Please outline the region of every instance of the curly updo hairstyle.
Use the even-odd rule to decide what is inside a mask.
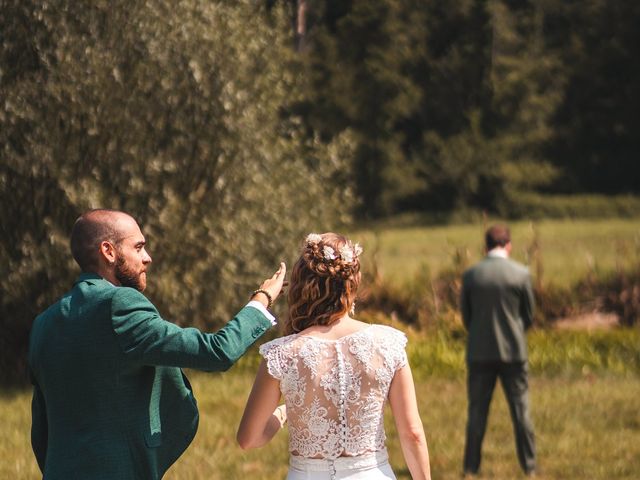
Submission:
[[[307,237],[300,257],[294,265],[292,269],[288,293],[289,313],[284,329],[286,335],[299,332],[313,325],[330,325],[350,311],[355,301],[356,294],[360,281],[360,262],[358,256],[361,251],[360,247],[339,234],[329,232],[320,235],[312,234]]]

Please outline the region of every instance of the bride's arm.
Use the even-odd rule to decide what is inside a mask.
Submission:
[[[237,433],[237,440],[241,448],[246,449],[262,447],[280,430],[286,421],[286,409],[284,405],[278,406],[280,398],[279,381],[273,378],[268,372],[264,359],[261,363],[241,421]]]
[[[407,364],[396,372],[389,391],[389,399],[404,457],[413,479],[418,480],[431,480],[428,448],[422,422],[418,410],[413,379],[409,365]]]

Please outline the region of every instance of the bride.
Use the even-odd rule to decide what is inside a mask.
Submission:
[[[318,479],[395,479],[386,451],[383,412],[386,399],[390,404],[404,456],[413,479],[430,479],[429,455],[423,427],[418,411],[413,380],[405,350],[407,339],[402,332],[387,326],[366,324],[350,317],[360,281],[360,246],[335,233],[308,234],[301,255],[292,270],[288,296],[289,315],[285,325],[285,336],[262,345],[259,351],[263,357],[237,433],[237,439],[242,449],[264,446],[288,421],[290,462],[287,480]],[[285,404],[277,406],[282,394]]]

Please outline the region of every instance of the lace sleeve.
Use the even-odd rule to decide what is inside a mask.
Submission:
[[[286,356],[283,351],[285,345],[286,337],[282,337],[266,343],[260,346],[259,351],[265,360],[269,374],[274,378],[278,380],[282,380],[287,368]]]
[[[406,346],[408,341],[406,335],[401,331],[391,327],[385,326],[383,327],[383,345],[382,352],[385,359],[385,363],[390,369],[394,373],[401,368],[407,365],[408,361],[406,350]]]

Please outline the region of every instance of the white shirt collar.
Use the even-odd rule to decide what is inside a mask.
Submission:
[[[497,258],[502,258],[506,259],[510,256],[509,255],[506,249],[501,247],[496,247],[488,252],[487,255],[488,257]]]

